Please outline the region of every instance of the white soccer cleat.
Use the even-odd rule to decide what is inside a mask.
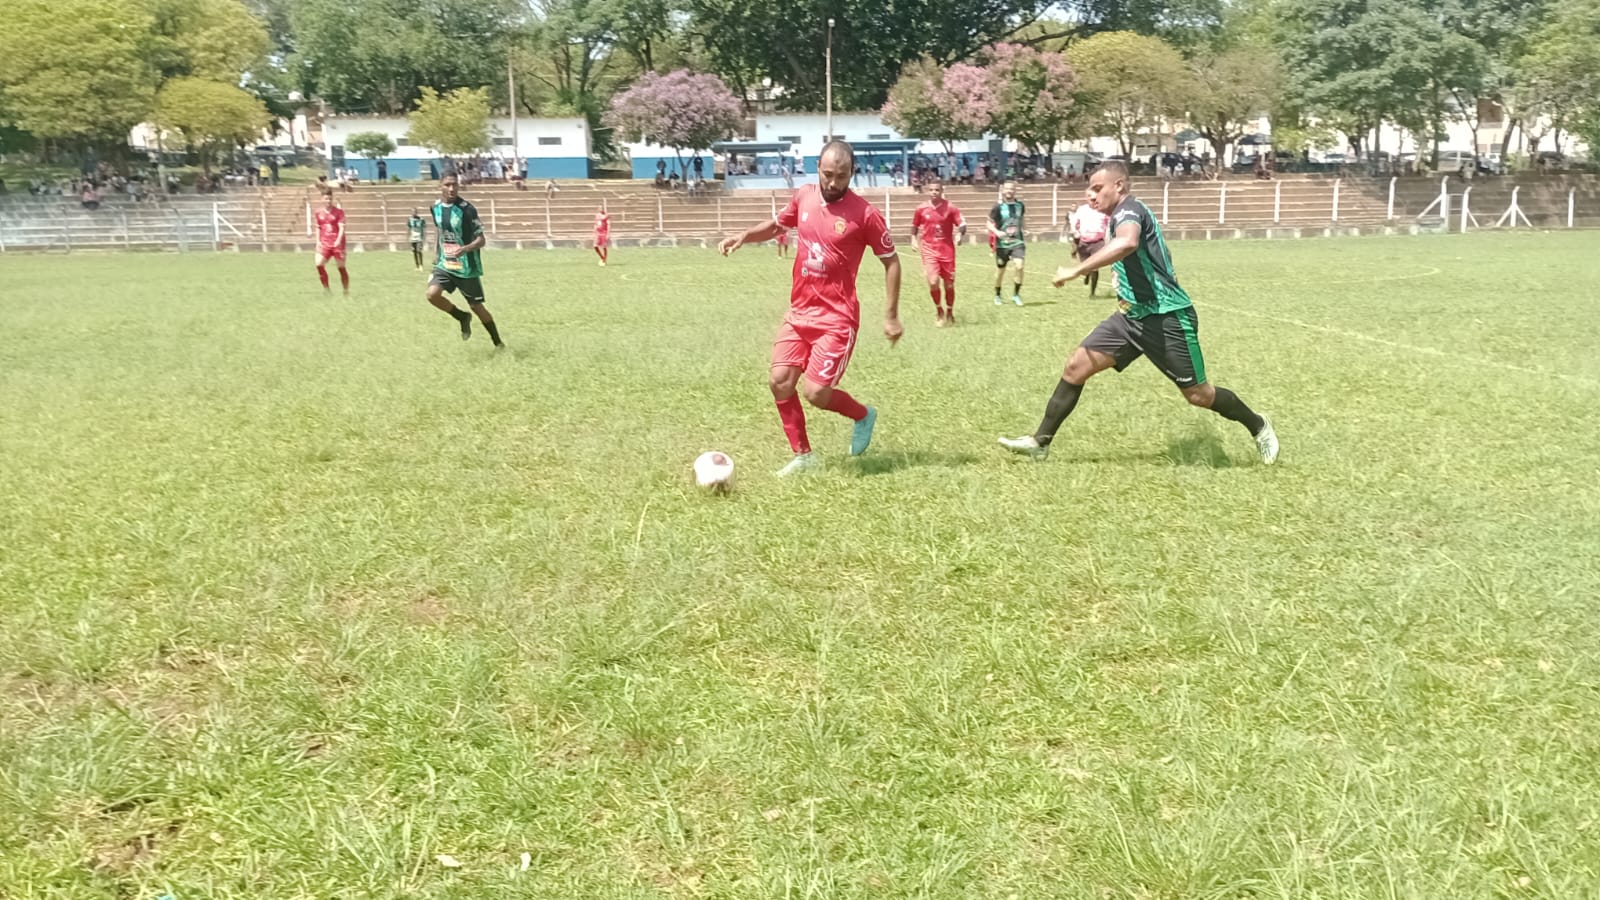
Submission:
[[[798,454],[787,464],[776,473],[776,477],[784,478],[820,468],[822,463],[811,452]]]
[[[1269,418],[1263,414],[1263,427],[1254,437],[1263,465],[1273,465],[1278,457],[1279,449],[1279,442],[1274,429]]]
[[[1036,460],[1043,460],[1048,456],[1049,448],[1045,446],[1041,446],[1032,434],[1015,438],[999,438],[997,443],[1014,453],[1025,455]]]

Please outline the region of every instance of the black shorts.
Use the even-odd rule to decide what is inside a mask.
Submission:
[[[429,281],[429,285],[438,285],[447,293],[454,293],[458,288],[465,300],[471,305],[476,305],[484,302],[484,293],[481,283],[481,279],[477,277],[460,277],[435,268]]]
[[[1105,246],[1104,239],[1092,241],[1078,241],[1076,253],[1080,260],[1086,260]]]
[[[1206,373],[1198,337],[1198,320],[1194,309],[1190,307],[1169,313],[1160,313],[1137,319],[1130,318],[1121,312],[1115,313],[1100,323],[1081,343],[1084,348],[1113,357],[1116,371],[1120,372],[1141,356],[1145,356],[1181,389],[1206,383]]]
[[[998,268],[1004,268],[1010,261],[1014,259],[1020,263],[1024,261],[1025,255],[1025,245],[1020,244],[1010,249],[997,247],[995,251],[995,260]]]
[[[423,249],[423,242],[419,241],[413,241],[410,246],[415,253],[421,253]]]

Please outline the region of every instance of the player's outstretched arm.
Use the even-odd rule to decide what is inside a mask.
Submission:
[[[1053,285],[1058,288],[1087,274],[1113,264],[1134,253],[1137,249],[1139,241],[1140,227],[1137,222],[1128,222],[1117,228],[1114,236],[1098,251],[1090,257],[1074,266],[1060,267],[1052,281]]]
[[[784,230],[775,219],[769,219],[747,230],[741,234],[726,238],[719,244],[719,251],[722,255],[727,256],[747,243],[759,243],[777,238]]]
[[[891,343],[897,342],[903,334],[903,328],[898,317],[898,309],[902,272],[899,256],[895,254],[882,259],[885,270],[886,298],[885,325],[885,334]]]

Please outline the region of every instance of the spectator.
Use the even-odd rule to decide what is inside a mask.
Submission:
[[[386,183],[388,180],[388,175],[386,161],[380,159],[376,164],[377,180],[380,183]]]
[[[88,210],[97,210],[100,205],[100,198],[92,181],[84,181],[80,195],[82,207]]]
[[[697,152],[692,159],[691,167],[693,172],[695,181],[699,181],[703,180],[703,170],[704,166],[702,158]]]
[[[269,158],[269,163],[271,184],[275,186],[280,183],[280,164],[276,156]]]
[[[440,176],[437,161],[431,159],[428,164],[429,174],[430,180],[434,181],[438,181]]]

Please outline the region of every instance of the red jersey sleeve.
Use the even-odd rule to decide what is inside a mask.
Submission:
[[[924,223],[925,219],[924,214],[925,207],[918,206],[915,210],[913,215],[912,224],[913,229],[920,229]]]
[[[868,211],[862,222],[862,237],[867,248],[882,260],[895,256],[897,252],[893,237],[881,212],[875,207],[868,205]]]
[[[776,219],[777,224],[786,229],[791,229],[797,227],[799,219],[798,211],[801,192],[796,191],[791,197],[786,205],[779,213]]]

